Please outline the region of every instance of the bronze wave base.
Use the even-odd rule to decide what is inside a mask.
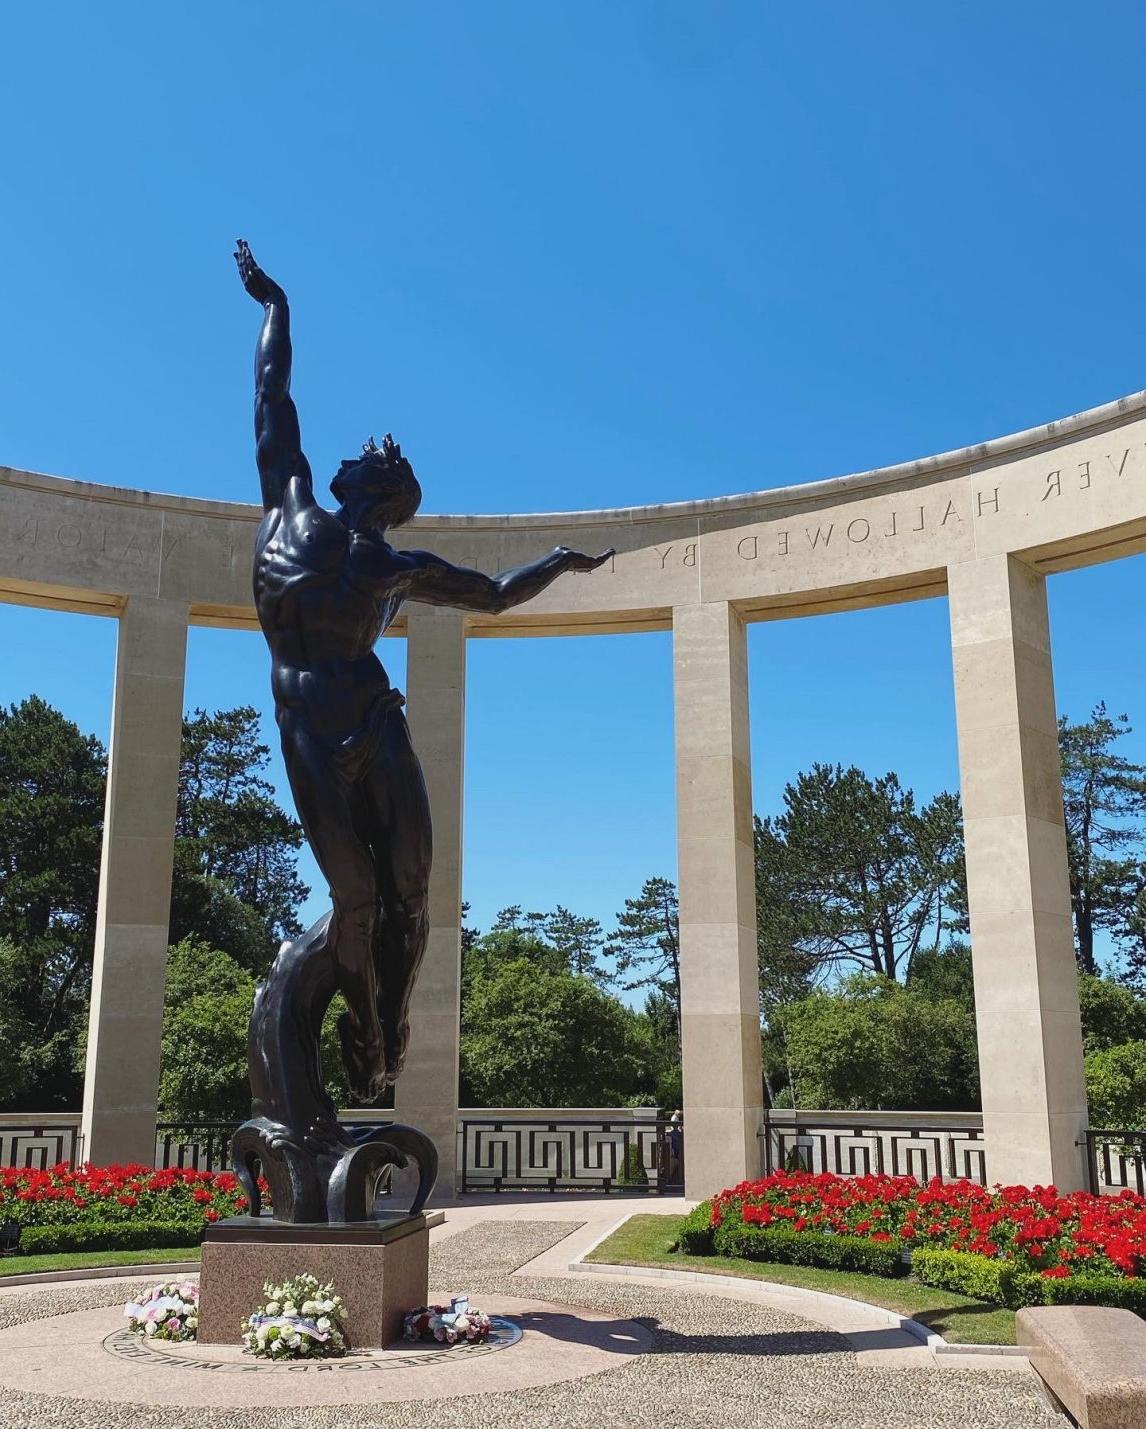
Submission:
[[[258,1175],[266,1179],[275,1224],[358,1223],[377,1221],[373,1207],[379,1191],[387,1186],[394,1167],[418,1166],[419,1184],[405,1217],[418,1217],[437,1180],[438,1156],[433,1142],[417,1129],[392,1122],[356,1135],[340,1124],[335,1107],[323,1084],[319,1043],[323,1017],[336,990],[334,957],[329,945],[330,912],[299,938],[283,944],[265,981],[257,989],[247,1037],[252,1097],[252,1118],[241,1125],[232,1138],[232,1165],[256,1219],[263,1209]],[[391,1225],[398,1218],[391,1212],[382,1219]]]

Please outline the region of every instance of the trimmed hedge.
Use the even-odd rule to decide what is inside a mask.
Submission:
[[[912,1275],[923,1284],[956,1292],[970,1297],[993,1302],[1013,1309],[1044,1303],[1044,1287],[1051,1283],[1039,1276],[1017,1270],[1013,1263],[968,1252],[920,1247],[914,1250],[911,1261]]]
[[[743,1224],[738,1221],[726,1221],[717,1228],[713,1236],[714,1249],[718,1255],[859,1272],[886,1277],[906,1275],[907,1268],[901,1257],[901,1246],[899,1240],[875,1241],[865,1237],[831,1234]]]
[[[709,1255],[713,1253],[714,1230],[711,1223],[711,1201],[704,1201],[697,1205],[680,1223],[672,1249],[688,1255]]]
[[[1146,1281],[1084,1272],[1062,1277],[1048,1277],[1016,1270],[1013,1264],[967,1252],[921,1248],[914,1251],[911,1265],[913,1276],[924,1284],[953,1291],[1015,1309],[1035,1305],[1094,1305],[1128,1309],[1146,1317]]]
[[[17,1255],[56,1254],[87,1251],[136,1250],[183,1247],[197,1245],[202,1239],[207,1225],[147,1222],[95,1223],[23,1226]]]
[[[1043,1279],[1044,1304],[1061,1304],[1096,1305],[1128,1309],[1146,1318],[1146,1282],[1140,1279],[1132,1280],[1096,1274],[1080,1273],[1068,1277]]]

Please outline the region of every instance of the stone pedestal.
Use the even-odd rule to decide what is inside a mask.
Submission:
[[[674,678],[684,1116],[684,1166],[687,1197],[700,1200],[761,1173],[759,1132],[763,1115],[746,643],[744,621],[728,603],[717,601],[673,608]]]
[[[1045,577],[1012,555],[992,554],[948,568],[948,578],[971,935],[987,1177],[990,1183],[1052,1184],[1066,1193],[1088,1185],[1082,1143],[1088,1121],[1056,710]]]
[[[330,1280],[347,1307],[347,1335],[352,1348],[381,1348],[400,1336],[403,1314],[428,1303],[428,1228],[425,1216],[386,1223],[296,1225],[242,1216],[209,1227],[201,1252],[199,1342],[238,1344],[243,1321],[265,1301],[264,1281],[281,1282],[300,1274],[311,1273],[324,1283]]]

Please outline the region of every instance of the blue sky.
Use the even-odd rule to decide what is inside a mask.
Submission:
[[[923,455],[1065,415],[1146,385],[1143,189],[1133,176],[1141,124],[1142,8],[1111,3],[1097,22],[1074,7],[677,3],[375,3],[8,7],[0,23],[5,64],[0,161],[0,463],[58,474],[203,496],[254,499],[249,372],[258,313],[238,288],[229,253],[239,232],[292,295],[303,437],[316,471],[330,471],[371,432],[393,431],[416,465],[430,511],[547,510],[680,499],[782,485]],[[504,904],[569,905],[608,920],[649,874],[675,872],[670,644],[663,635],[470,643],[465,891],[483,925]],[[958,782],[944,602],[756,626],[750,633],[755,799],[774,809],[785,780],[817,758],[895,769],[923,795]],[[1139,631],[1144,566],[1136,560],[1051,580],[1059,706],[1076,717],[1101,697],[1139,720],[1134,749],[1146,759],[1146,703]],[[114,642],[113,623],[0,606],[0,701],[39,691],[95,733],[107,734]],[[265,650],[254,634],[192,632],[188,706],[252,702],[268,712]],[[402,683],[402,644],[384,646]]]

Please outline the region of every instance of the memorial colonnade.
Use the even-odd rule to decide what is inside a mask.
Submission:
[[[429,947],[414,1002],[411,1058],[397,1090],[398,1115],[431,1133],[452,1170],[456,1111],[466,645],[470,638],[673,630],[687,1192],[698,1197],[758,1172],[762,1097],[756,961],[746,623],[943,595],[949,597],[988,1179],[1082,1186],[1085,1101],[1045,583],[1048,573],[1146,550],[1146,392],[1040,428],[936,457],[832,480],[692,503],[551,515],[422,517],[396,537],[493,574],[556,544],[618,551],[600,570],[561,581],[530,603],[496,618],[410,605],[405,613],[408,712],[431,792],[435,845]],[[255,626],[248,581],[258,508],[110,487],[0,468],[0,598],[118,618],[119,625],[83,1122],[83,1154],[94,1161],[150,1160],[153,1146],[187,625]]]

